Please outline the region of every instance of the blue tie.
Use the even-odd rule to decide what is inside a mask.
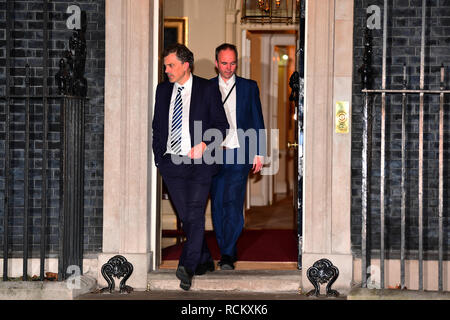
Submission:
[[[171,128],[171,149],[175,154],[179,154],[181,151],[181,142],[182,120],[182,105],[181,92],[185,87],[179,87],[177,93],[173,113]]]

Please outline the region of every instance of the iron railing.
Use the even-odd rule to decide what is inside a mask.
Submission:
[[[14,57],[10,56],[14,46],[10,35],[14,30],[12,17],[14,2],[7,0],[6,4],[5,57],[6,61],[5,66],[6,88],[4,96],[0,96],[0,101],[5,102],[5,151],[4,172],[3,235],[3,281],[9,281],[9,275],[10,243],[9,243],[11,211],[16,207],[12,205],[11,186],[12,177],[11,150],[12,110],[18,100],[25,104],[24,115],[25,120],[24,139],[24,148],[23,225],[22,240],[23,280],[29,280],[28,263],[30,256],[29,236],[30,224],[29,192],[30,160],[30,116],[34,116],[32,112],[31,104],[42,103],[42,163],[41,174],[42,182],[39,256],[40,262],[40,273],[39,278],[42,282],[45,278],[45,261],[47,257],[47,246],[48,200],[49,196],[47,171],[48,163],[49,106],[51,102],[59,104],[61,109],[60,126],[60,152],[59,228],[58,280],[65,280],[70,274],[67,267],[76,265],[82,274],[83,236],[84,145],[84,112],[86,100],[85,96],[86,88],[85,83],[81,86],[82,90],[73,90],[74,83],[73,79],[74,73],[78,80],[82,79],[80,72],[84,72],[85,53],[75,52],[80,47],[68,49],[62,63],[66,62],[65,69],[61,68],[60,73],[66,71],[71,76],[64,76],[59,84],[60,90],[60,95],[50,95],[48,86],[49,74],[49,32],[48,28],[49,20],[48,0],[43,0],[43,67],[31,67],[27,63],[25,67],[25,90],[18,90],[18,94],[12,94],[11,89],[13,85],[11,70]],[[30,81],[32,72],[36,76],[38,68],[42,70],[42,86],[38,91],[35,86],[32,94]],[[80,30],[76,30],[70,41],[79,40]],[[62,89],[61,83],[65,83]]]
[[[420,80],[419,89],[408,89],[407,66],[403,65],[403,78],[402,89],[386,89],[387,43],[388,0],[384,0],[383,47],[381,89],[370,89],[372,84],[372,31],[367,28],[365,34],[364,43],[365,49],[363,59],[363,66],[359,69],[362,79],[364,99],[363,112],[362,181],[362,194],[361,259],[362,287],[368,287],[368,267],[370,263],[372,248],[368,247],[369,207],[370,207],[372,150],[373,102],[374,96],[381,95],[381,119],[380,176],[380,250],[379,255],[380,263],[379,288],[385,289],[385,262],[386,254],[385,237],[386,197],[385,199],[386,185],[386,100],[388,95],[402,94],[401,131],[401,171],[400,254],[400,289],[406,289],[406,270],[405,266],[407,258],[406,219],[407,209],[417,210],[418,220],[418,246],[417,250],[418,272],[418,290],[424,290],[424,218],[428,213],[424,208],[424,95],[439,95],[439,136],[438,209],[438,291],[443,291],[444,285],[443,281],[444,239],[443,218],[444,182],[444,95],[450,94],[450,90],[445,90],[444,80],[444,65],[440,69],[440,88],[436,90],[425,89],[425,50],[426,0],[422,0],[422,15],[420,65]],[[408,208],[406,201],[407,176],[406,171],[407,135],[406,131],[407,99],[411,95],[419,95],[419,129],[418,168],[418,208]]]

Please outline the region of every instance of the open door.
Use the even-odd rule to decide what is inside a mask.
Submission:
[[[294,113],[295,119],[295,126],[298,130],[295,130],[295,142],[288,142],[288,148],[294,149],[294,175],[297,176],[297,183],[294,183],[293,202],[294,214],[297,218],[296,223],[298,242],[298,269],[302,269],[303,219],[303,171],[304,147],[303,143],[304,95],[304,70],[305,36],[305,6],[304,1],[302,1],[299,28],[297,33],[296,70],[291,76],[290,81],[291,93],[290,100],[294,103],[295,109]]]

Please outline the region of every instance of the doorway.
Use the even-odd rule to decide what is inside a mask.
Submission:
[[[289,270],[298,269],[297,213],[294,205],[299,199],[294,196],[297,177],[295,167],[295,152],[287,147],[288,143],[295,141],[296,122],[294,118],[295,109],[294,102],[289,101],[291,90],[289,86],[289,77],[295,71],[297,30],[281,30],[277,31],[259,30],[243,30],[238,71],[238,75],[258,81],[266,129],[279,131],[274,139],[268,139],[268,149],[277,151],[277,162],[279,167],[273,175],[250,175],[247,190],[246,204],[243,210],[245,219],[244,230],[238,242],[238,252],[239,260],[236,264],[236,269],[241,270],[270,269]],[[160,269],[176,268],[183,239],[174,209],[167,197],[161,196],[161,252]],[[208,44],[202,43],[201,50],[197,48],[196,38],[185,37],[185,44],[195,53],[199,52],[200,59],[196,57],[196,74],[207,78],[215,76],[213,50],[204,48]],[[201,32],[198,20],[191,19],[190,10],[195,17],[195,7],[184,7],[183,12],[179,12],[172,9],[165,12],[166,18],[180,21],[175,27],[183,31],[174,33],[180,35]],[[212,227],[210,202],[208,202],[206,213],[206,228],[208,244],[215,260],[221,259],[215,253],[217,246]],[[274,256],[267,253],[268,244],[272,245]],[[203,51],[211,53],[205,58]],[[221,43],[214,43],[214,47]]]
[[[246,30],[244,35],[246,40],[243,48],[242,69],[248,73],[243,76],[253,79],[258,83],[265,122],[265,126],[268,131],[268,154],[272,159],[270,164],[274,169],[271,175],[250,175],[248,185],[244,232],[252,232],[260,234],[259,248],[265,248],[259,257],[254,256],[252,260],[264,261],[271,260],[270,264],[266,266],[272,269],[297,269],[298,254],[297,235],[297,214],[294,203],[297,199],[294,195],[295,185],[297,181],[297,175],[294,169],[295,151],[287,146],[295,140],[296,123],[294,102],[289,101],[291,90],[289,84],[290,75],[295,71],[296,59],[296,31],[282,31],[275,32],[256,30]],[[257,244],[252,245],[255,254],[259,252]],[[272,163],[276,160],[277,164]]]

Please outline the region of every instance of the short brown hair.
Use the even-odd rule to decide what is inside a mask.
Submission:
[[[178,59],[183,63],[188,62],[189,64],[190,69],[192,70],[194,65],[194,56],[192,52],[184,45],[182,44],[177,43],[170,45],[164,49],[163,54],[163,58],[167,57],[170,53],[175,53]]]
[[[229,49],[234,51],[236,56],[236,61],[238,58],[238,54],[236,46],[232,44],[226,43],[224,43],[222,44],[216,48],[215,53],[215,58],[217,62],[218,60],[218,55],[220,51]]]

